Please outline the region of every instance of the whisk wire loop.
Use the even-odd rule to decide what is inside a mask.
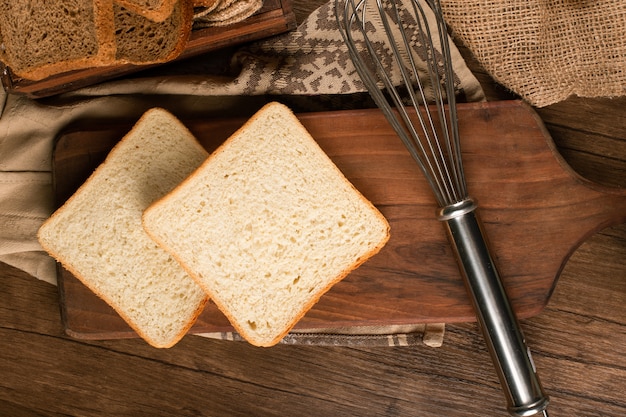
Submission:
[[[395,0],[370,0],[376,7],[368,7],[368,0],[345,0],[339,25],[351,55],[360,58],[352,60],[366,87],[423,172],[440,206],[453,204],[468,198],[460,155],[460,146],[455,106],[454,99],[453,71],[447,59],[450,55],[445,23],[437,14],[431,19],[419,0],[411,0],[412,9],[401,8]],[[371,41],[370,34],[373,22],[380,23],[386,38]],[[425,81],[420,73],[414,56],[420,47],[426,69]],[[427,91],[431,87],[440,129],[436,128],[437,123],[430,106]],[[436,35],[442,52],[436,50],[431,28],[431,24],[436,24]],[[337,14],[342,9],[336,6]],[[357,49],[357,45],[363,45],[362,49]],[[449,106],[444,105],[445,100],[449,102]],[[378,87],[381,83],[384,91]],[[408,108],[414,109],[410,114]]]
[[[410,102],[415,111],[422,129],[423,140],[419,142],[419,135],[411,125],[408,115],[401,101],[396,103],[405,124],[409,128],[413,146],[420,148],[422,157],[437,184],[438,196],[444,196],[440,200],[440,205],[455,201],[454,185],[451,180],[450,169],[440,142],[432,115],[427,107],[420,107],[417,92],[422,103],[427,104],[427,99],[425,94],[426,88],[419,76],[413,55],[409,49],[411,44],[404,29],[400,31],[400,36],[405,47],[407,65],[403,65],[402,52],[393,36],[387,16],[383,13],[381,17],[386,30],[390,35],[390,46],[401,73],[403,83],[406,87]],[[415,19],[418,28],[417,33],[428,55],[434,57],[435,53],[430,32],[422,22],[426,22],[426,17],[423,9],[419,3],[412,2]],[[443,103],[440,78],[434,60],[427,59],[428,75],[435,94],[437,103]],[[404,20],[395,1],[390,0],[389,4],[394,17],[399,24]],[[443,115],[443,108],[438,106],[439,116]],[[446,137],[448,133],[445,128],[443,133]]]
[[[418,134],[408,120],[408,115],[404,110],[402,100],[391,79],[387,74],[387,70],[378,55],[374,44],[368,38],[367,0],[361,0],[357,2],[353,0],[347,0],[344,4],[343,22],[344,26],[340,24],[340,28],[346,28],[343,32],[351,56],[360,57],[363,53],[367,59],[357,59],[353,60],[358,73],[362,75],[362,80],[374,100],[407,148],[412,157],[417,161],[421,161],[420,153],[425,153],[424,149],[420,149],[421,143],[417,143],[418,147],[413,146],[411,138]],[[382,83],[399,112],[399,114],[394,113],[385,96],[378,86],[378,80]],[[436,189],[438,185],[435,178],[423,169],[427,180],[432,188]],[[357,48],[357,44],[363,44],[364,48],[361,52]]]
[[[438,151],[438,155],[445,169],[445,177],[450,185],[451,193],[446,195],[445,203],[449,205],[467,198],[467,194],[460,151],[460,144],[456,112],[456,101],[453,81],[454,77],[451,64],[449,44],[447,40],[447,26],[440,13],[435,13],[434,17],[436,21],[437,36],[443,57],[440,61],[436,57],[437,53],[425,10],[418,1],[411,1],[415,15],[421,18],[416,19],[421,45],[426,48],[428,57],[425,61],[430,82],[434,92],[437,111],[441,128],[442,140],[436,140]],[[427,111],[431,131],[437,134],[431,112]],[[427,2],[431,8],[439,7],[438,3]],[[437,66],[441,62],[443,74],[441,76]],[[425,86],[421,85],[418,90],[425,91]],[[440,147],[442,142],[445,146],[445,152]],[[447,109],[444,104],[447,98],[448,104]],[[425,97],[422,103],[426,103]]]
[[[452,65],[444,65],[446,79],[450,82],[445,82],[446,94],[448,101],[448,105],[449,125],[443,117],[441,123],[446,125],[445,132],[450,132],[450,136],[446,142],[450,147],[449,154],[455,162],[450,165],[456,167],[455,180],[461,195],[467,195],[467,190],[465,182],[465,175],[462,162],[461,152],[460,137],[457,120],[456,97],[452,81],[454,77]],[[432,6],[435,10],[435,15],[441,21],[438,25],[439,33],[439,39],[442,40],[446,39],[448,31],[446,22],[442,17],[441,5],[438,1],[431,2]],[[441,42],[441,51],[443,55],[443,63],[452,63],[450,47],[449,42]],[[443,111],[438,114],[445,115]],[[438,101],[440,104],[444,101]]]

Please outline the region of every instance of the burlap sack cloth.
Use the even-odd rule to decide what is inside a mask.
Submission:
[[[52,212],[51,158],[54,138],[75,120],[137,120],[144,111],[155,106],[166,108],[176,115],[215,117],[249,114],[259,109],[263,102],[277,99],[293,103],[304,102],[309,105],[337,107],[337,101],[363,100],[367,94],[348,56],[343,40],[337,30],[332,1],[316,10],[293,32],[254,44],[238,51],[232,57],[233,76],[212,76],[203,72],[203,66],[173,70],[157,77],[141,76],[106,83],[47,100],[35,101],[23,97],[1,94],[0,103],[2,112],[0,120],[0,261],[21,269],[39,279],[56,284],[55,262],[42,250],[35,238],[40,225]],[[301,330],[286,337],[283,343],[346,345],[410,345],[415,344],[442,345],[444,325],[415,324],[411,326],[324,329],[312,334]],[[482,90],[455,47],[453,57],[457,92],[471,101],[483,100]],[[206,336],[237,340],[238,334],[220,333]]]
[[[573,95],[584,97],[613,97],[626,95],[626,0],[480,0],[476,1],[458,0],[441,0],[445,17],[457,37],[466,45],[495,80],[512,90],[534,106],[541,107],[561,101]]]

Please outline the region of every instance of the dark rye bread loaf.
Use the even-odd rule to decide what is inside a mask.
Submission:
[[[116,3],[133,12],[141,15],[155,22],[160,22],[168,18],[171,14],[177,1],[175,0],[115,0]]]
[[[175,58],[181,53],[185,46],[190,33],[193,19],[193,8],[188,0],[177,1],[169,17],[161,22],[156,22],[118,4],[114,4],[114,18],[116,53],[115,59],[119,62],[138,64],[148,64],[165,62]]]
[[[112,11],[109,0],[86,1],[82,0],[33,0],[26,2],[22,0],[5,0],[0,3],[0,59],[11,68],[13,72],[19,76],[34,80],[41,79],[53,74],[92,66],[103,65],[114,59],[115,49],[112,27]]]

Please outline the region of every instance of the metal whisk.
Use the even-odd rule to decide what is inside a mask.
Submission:
[[[543,391],[518,322],[514,314],[487,245],[474,200],[468,195],[462,161],[456,111],[453,68],[446,27],[438,0],[405,0],[406,6],[399,0],[335,0],[335,10],[338,24],[357,72],[374,100],[422,170],[435,195],[439,207],[438,218],[444,224],[476,313],[479,324],[507,399],[509,413],[515,416],[548,415],[546,410],[549,400]],[[418,67],[413,45],[421,46],[423,65]],[[430,101],[435,101],[432,106],[425,105]]]

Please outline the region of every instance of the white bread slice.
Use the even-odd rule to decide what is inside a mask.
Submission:
[[[143,210],[156,199],[168,193],[207,158],[208,154],[185,127],[172,115],[161,109],[152,109],[145,113],[128,134],[114,147],[105,160],[71,198],[44,223],[38,233],[40,244],[47,251],[89,288],[111,305],[142,338],[154,347],[171,347],[186,333],[203,309],[207,301],[206,294],[175,260],[147,236],[140,223]]]
[[[353,187],[286,106],[270,102],[235,133],[197,170],[170,193],[150,206],[144,213],[143,220],[146,231],[178,260],[201,285],[242,336],[254,346],[271,346],[276,344],[317,301],[326,291],[382,248],[389,238],[389,225],[380,212]]]

